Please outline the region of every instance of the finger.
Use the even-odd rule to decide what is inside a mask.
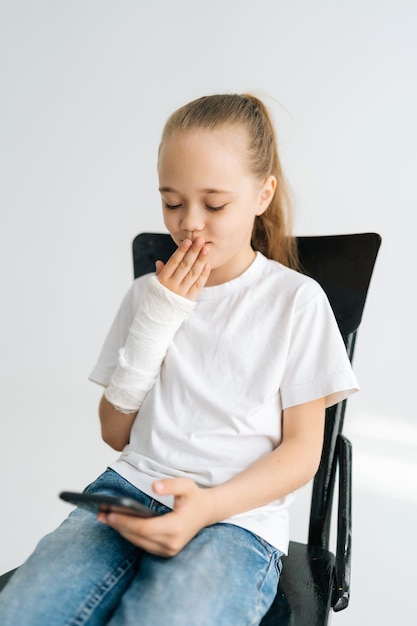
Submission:
[[[193,492],[192,491],[197,487],[194,481],[188,478],[174,478],[170,479],[166,479],[155,481],[152,486],[154,492],[158,495],[174,495],[172,496],[186,495]]]
[[[133,534],[145,536],[161,532],[165,526],[160,523],[162,519],[162,516],[148,517],[145,518],[137,516],[111,512],[105,514],[105,523],[119,531],[128,532]],[[100,514],[101,517],[104,514]]]
[[[107,520],[106,524],[116,531],[123,537],[135,545],[153,553],[161,553],[161,550],[164,544],[163,540],[159,538],[159,534],[151,533],[150,535],[139,533],[137,527],[131,528],[129,524],[120,523],[120,520]]]
[[[171,557],[178,553],[181,548],[181,545],[177,546],[164,537],[155,539],[154,538],[150,538],[139,537],[128,532],[120,532],[121,536],[122,536],[131,543],[141,548],[147,552],[162,557]]]
[[[151,518],[140,518],[135,516],[112,513],[105,514],[101,513],[97,517],[98,521],[106,524],[118,532],[123,536],[136,545],[143,547],[145,542],[154,541],[154,538],[164,534],[166,530],[166,520],[162,520],[163,515]]]
[[[160,556],[172,556],[178,551],[179,547],[172,541],[172,524],[169,519],[172,514],[168,514],[150,519],[142,519],[135,517],[111,513],[109,514],[99,514],[98,519],[102,521],[114,529],[122,536],[133,544],[147,551]]]
[[[210,272],[210,266],[206,263],[209,252],[209,247],[204,245],[204,241],[201,237],[186,251],[186,245],[183,250],[178,249],[172,256],[158,276],[158,280],[166,287],[170,290],[184,297],[194,300],[196,300],[201,290],[207,282]]]
[[[155,264],[156,266],[156,275],[158,276],[161,272],[163,269],[165,265],[161,260],[157,260]]]
[[[199,294],[206,284],[209,277],[211,271],[211,267],[209,264],[205,264],[202,271],[198,277],[193,284],[191,284],[186,294],[186,297],[191,300],[196,300]]]
[[[209,252],[209,247],[204,245],[200,250],[199,254],[195,258],[190,256],[190,253],[186,256],[175,274],[174,274],[173,278],[180,280],[181,287],[185,290],[186,294],[190,290],[197,281],[199,281],[203,273],[207,268],[207,259]]]
[[[188,251],[192,246],[193,242],[189,239],[185,239],[174,252],[168,260],[165,265],[162,273],[164,278],[170,278],[182,261],[184,257]]]
[[[207,256],[208,248],[204,247],[205,241],[200,237],[193,242],[189,240],[185,240],[169,260],[166,265],[167,271],[166,273],[169,278],[174,280],[178,285],[182,283],[184,279],[191,271],[198,274],[198,266],[203,266],[204,264],[203,257]]]

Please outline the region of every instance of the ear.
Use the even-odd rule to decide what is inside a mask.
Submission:
[[[262,215],[266,210],[271,202],[274,195],[277,183],[275,176],[269,175],[265,181],[262,187],[259,198],[259,204],[256,213],[257,216]]]

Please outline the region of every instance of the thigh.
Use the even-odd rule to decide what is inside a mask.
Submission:
[[[114,626],[136,626],[143,623],[149,626],[159,626],[167,624],[172,626],[254,626],[258,624],[272,603],[276,593],[280,569],[280,552],[250,532],[230,524],[216,524],[201,531],[177,556],[167,559],[146,554],[142,558],[139,570],[124,596],[109,625]]]
[[[68,624],[105,624],[137,571],[141,554],[140,550],[122,538],[116,531],[96,521],[95,516],[87,511],[75,509],[55,531],[43,538],[32,555],[17,571],[0,595],[0,623],[4,626],[38,626]],[[110,485],[106,473],[88,488],[88,491],[104,491],[108,493],[120,493]],[[110,474],[110,483],[116,479]]]

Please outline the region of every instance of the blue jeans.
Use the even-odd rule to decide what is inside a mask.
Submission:
[[[148,553],[128,542],[113,529],[98,522],[92,513],[76,508],[55,532],[42,539],[32,556],[18,570],[0,595],[0,625],[5,626],[94,626],[107,624],[113,626],[244,626],[258,625],[275,597],[281,565],[281,552],[252,533],[231,524],[217,524],[203,529],[173,558],[162,558]],[[133,497],[163,513],[171,510],[146,495],[111,470],[107,471],[85,491]]]

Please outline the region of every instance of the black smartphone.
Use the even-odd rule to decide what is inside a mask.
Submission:
[[[112,512],[141,517],[152,517],[159,514],[155,511],[135,500],[131,498],[111,496],[104,494],[94,494],[71,492],[60,492],[59,496],[62,500],[86,509],[97,515],[100,512],[108,513]]]

